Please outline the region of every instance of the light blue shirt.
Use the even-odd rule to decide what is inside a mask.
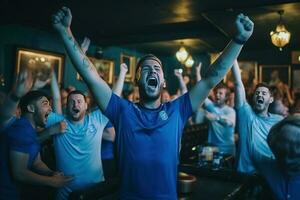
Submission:
[[[209,121],[208,138],[208,143],[210,143],[217,146],[221,152],[234,155],[235,153],[234,134],[236,117],[235,110],[227,105],[225,105],[221,107],[217,106],[212,102],[210,100],[206,100],[205,103],[205,110],[209,112],[219,116],[230,120],[233,124],[230,126],[224,124],[218,121]]]
[[[237,116],[239,139],[239,145],[237,160],[237,171],[245,173],[254,173],[256,170],[254,166],[253,161],[258,162],[264,162],[263,159],[274,159],[274,156],[269,147],[267,143],[267,138],[269,131],[274,124],[280,121],[283,117],[279,115],[268,113],[268,116],[264,117],[260,116],[256,114],[248,103],[244,103],[241,107],[237,109]]]
[[[98,153],[101,151],[101,143],[103,131],[108,121],[108,119],[98,110],[86,115],[83,122],[80,124],[75,124],[73,123],[63,116],[53,113],[49,115],[47,126],[52,125],[57,122],[64,120],[66,122],[67,126],[64,132],[55,136],[54,139],[54,144],[56,156],[57,170],[62,172],[66,175],[74,176],[75,178],[70,184],[58,190],[57,199],[67,199],[69,194],[70,193],[75,190],[85,188],[105,180],[104,179],[101,158]]]

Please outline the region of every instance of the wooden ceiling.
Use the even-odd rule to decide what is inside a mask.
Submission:
[[[287,48],[292,49],[299,49],[300,45],[300,1],[270,0],[242,0],[238,1],[228,0],[224,1],[216,0],[141,0],[123,1],[107,0],[103,1],[99,0],[74,1],[56,0],[41,0],[37,1],[29,0],[25,1],[11,0],[2,0],[0,4],[0,11],[2,16],[0,20],[1,25],[10,24],[19,24],[33,27],[48,31],[52,31],[50,23],[50,16],[59,8],[64,5],[68,7],[72,10],[73,18],[72,27],[73,31],[77,37],[89,36],[95,44],[103,47],[113,45],[122,46],[145,52],[150,52],[161,55],[173,55],[178,49],[182,41],[192,54],[207,52],[216,52],[221,50],[226,44],[234,33],[234,23],[235,17],[238,13],[242,12],[249,16],[255,23],[255,30],[252,37],[246,46],[246,50],[266,49],[275,48],[271,43],[269,34],[271,30],[274,30],[279,19],[277,11],[284,10],[283,20],[287,28],[292,34],[291,41]]]

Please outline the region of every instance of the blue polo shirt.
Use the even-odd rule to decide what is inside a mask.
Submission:
[[[239,137],[238,143],[237,164],[237,171],[245,173],[254,173],[256,170],[253,162],[264,162],[265,158],[269,159],[274,158],[274,156],[269,147],[267,143],[267,138],[269,131],[273,125],[283,119],[283,117],[279,115],[268,113],[268,116],[264,117],[260,116],[256,114],[248,103],[244,103],[241,107],[237,109],[237,121]]]
[[[179,150],[183,129],[188,119],[192,114],[192,109],[188,92],[175,100],[161,105],[156,109],[148,109],[139,104],[134,104],[113,94],[112,95],[106,110],[104,114],[108,117],[115,127],[116,133],[116,141],[121,179],[121,199],[156,199],[172,200],[177,199],[177,194],[176,190],[177,182],[177,165],[179,161]]]
[[[254,163],[257,168],[259,172],[266,180],[271,189],[278,200],[299,200],[300,198],[300,173],[293,175],[288,175],[288,174],[281,171],[280,170],[275,160],[271,160],[269,159],[262,163]]]
[[[32,126],[29,121],[25,118],[21,117],[20,119],[16,119],[13,124],[8,127],[2,135],[1,133],[0,148],[0,200],[8,200],[19,199],[19,192],[17,187],[12,177],[11,171],[9,165],[9,151],[15,151],[27,154],[29,155],[29,158],[27,168],[31,169],[32,165],[36,158],[40,150],[40,146],[37,139],[37,135],[36,131]]]

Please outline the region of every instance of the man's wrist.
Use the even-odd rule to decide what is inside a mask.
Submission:
[[[240,37],[234,36],[232,39],[232,41],[236,43],[236,44],[243,45],[247,42],[247,40],[239,38]]]

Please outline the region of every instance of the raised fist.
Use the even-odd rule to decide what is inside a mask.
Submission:
[[[52,24],[54,28],[55,29],[59,32],[64,31],[66,29],[70,28],[71,23],[72,19],[72,17],[70,9],[66,7],[62,7],[61,9],[57,11],[53,16],[52,14]]]
[[[235,39],[241,43],[244,43],[249,39],[253,32],[254,27],[254,23],[246,16],[243,14],[239,14],[237,17],[235,22],[236,26],[236,30],[237,32],[235,36]]]

